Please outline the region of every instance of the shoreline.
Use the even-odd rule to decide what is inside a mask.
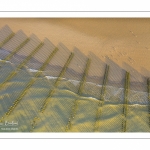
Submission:
[[[52,41],[56,45],[61,42],[72,51],[76,47],[87,56],[89,53],[91,51],[102,60],[105,62],[107,57],[111,59],[115,62],[121,67],[126,68],[123,64],[124,62],[132,66],[136,70],[142,74],[149,76],[150,74],[148,54],[150,53],[150,46],[149,42],[150,34],[150,29],[149,22],[150,24],[150,19],[146,18],[145,19],[137,18],[91,18],[87,19],[77,18],[51,18],[47,19],[27,18],[0,18],[1,23],[0,27],[4,26],[4,25],[8,24],[13,31],[23,30],[26,35],[29,36],[34,33],[38,36],[41,41],[46,37]],[[142,70],[144,68],[149,71],[147,73]]]

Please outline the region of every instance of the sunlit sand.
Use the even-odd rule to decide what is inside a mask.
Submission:
[[[150,132],[149,120],[150,106],[149,102],[150,88],[150,74],[149,63],[150,47],[149,41],[150,35],[150,27],[149,25],[150,19],[11,19],[0,19],[0,28],[8,25],[5,32],[0,35],[0,45],[1,43],[0,56],[0,118],[1,122],[0,127],[0,132]]]

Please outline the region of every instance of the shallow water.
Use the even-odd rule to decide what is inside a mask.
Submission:
[[[58,87],[54,87],[54,83],[57,79],[57,77],[49,76],[44,76],[44,74],[41,76],[36,78],[36,82],[28,89],[26,93],[11,114],[7,117],[5,117],[4,121],[0,125],[0,132],[61,132],[65,132],[68,121],[72,113],[73,106],[75,101],[77,105],[74,118],[72,119],[71,124],[72,124],[69,132],[93,132],[96,124],[97,132],[122,132],[122,124],[123,120],[126,120],[127,132],[149,132],[150,130],[149,126],[148,103],[147,92],[129,90],[127,110],[125,119],[123,114],[124,100],[124,88],[119,88],[111,86],[106,86],[106,92],[103,106],[99,106],[100,90],[101,92],[102,85],[97,84],[89,82],[85,82],[84,89],[82,95],[78,95],[77,91],[80,81],[61,78]],[[0,91],[0,117],[2,117],[24,89],[31,78],[34,78],[34,74],[37,70],[33,68],[23,68],[17,72],[17,75],[10,80]],[[2,82],[9,73],[16,68],[10,62],[6,62],[0,69],[0,82]],[[48,97],[48,103],[47,107],[43,113],[39,112],[42,105],[50,90],[54,90],[54,94],[50,97]],[[39,120],[35,120],[36,124],[33,130],[32,126],[33,120],[35,117],[39,117]],[[13,121],[17,123],[17,125],[6,124]],[[101,112],[96,121],[97,110]]]

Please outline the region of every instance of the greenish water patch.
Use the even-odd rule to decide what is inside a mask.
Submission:
[[[128,101],[128,109],[126,118],[122,115],[123,113],[123,108],[124,88],[119,88],[111,86],[106,85],[106,94],[104,97],[104,101],[103,106],[99,106],[101,87],[103,86],[89,82],[85,82],[82,94],[79,96],[77,93],[80,81],[72,80],[68,80],[64,78],[60,80],[57,88],[54,87],[54,84],[58,77],[44,76],[44,74],[36,78],[36,82],[34,83],[23,97],[12,113],[8,116],[5,119],[0,125],[0,132],[31,132],[33,119],[38,116],[39,118],[35,127],[32,132],[65,132],[66,127],[75,101],[76,99],[77,105],[76,114],[74,119],[72,121],[72,129],[68,132],[93,132],[95,124],[96,118],[97,108],[100,113],[100,115],[97,121],[97,126],[98,132],[122,132],[122,123],[123,119],[126,119],[127,132],[149,132],[150,130],[148,124],[149,117],[148,114],[148,101],[146,92],[129,90]],[[8,82],[5,85],[0,91],[0,117],[4,115],[8,109],[13,103],[20,93],[24,89],[26,85],[34,76],[32,72],[29,72],[28,68],[23,68],[17,72],[17,75]],[[5,79],[6,75],[10,73],[14,69],[12,65],[6,63],[1,69],[0,80],[1,82]],[[43,114],[39,112],[44,100],[47,96],[48,92],[53,89],[54,91],[53,97],[48,97],[49,103]],[[5,121],[10,122],[18,122],[18,125],[10,126],[11,127],[5,125]]]

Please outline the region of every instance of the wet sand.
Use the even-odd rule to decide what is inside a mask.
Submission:
[[[97,56],[104,61],[107,59],[111,59],[115,62],[120,66],[128,70],[126,63],[133,67],[134,69],[139,71],[143,75],[149,76],[150,67],[149,55],[150,57],[150,45],[149,41],[150,37],[150,29],[149,22],[150,24],[150,19],[125,19],[106,18],[108,19],[96,18],[89,18],[83,19],[85,18],[71,19],[58,19],[60,18],[55,19],[49,18],[51,19],[39,18],[32,19],[14,18],[0,18],[0,28],[7,24],[11,29],[15,32],[22,29],[28,37],[33,33],[41,40],[42,40],[46,37],[53,43],[56,45],[61,42],[72,51],[76,47],[82,52],[87,55],[91,51]]]

